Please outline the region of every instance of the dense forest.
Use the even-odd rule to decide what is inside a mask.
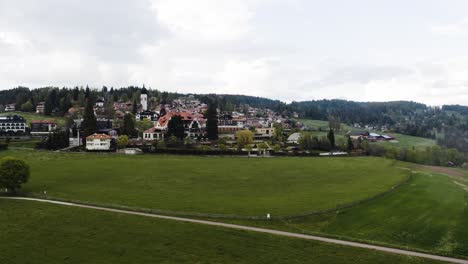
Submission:
[[[332,117],[350,125],[358,124],[362,127],[369,126],[379,130],[383,128],[396,132],[416,136],[437,139],[439,144],[468,153],[468,106],[454,105],[445,105],[441,107],[430,107],[420,103],[404,101],[386,102],[357,102],[342,100],[321,100],[286,103],[265,98],[241,95],[193,94],[193,96],[206,103],[215,101],[221,111],[245,111],[246,107],[268,108],[282,115],[291,117],[294,113],[303,118],[322,120],[328,120]],[[15,103],[17,110],[26,111],[33,111],[39,102],[45,102],[45,114],[50,115],[56,115],[61,116],[65,115],[71,106],[77,106],[84,107],[87,93],[93,98],[105,98],[106,107],[111,113],[113,103],[119,101],[138,102],[140,95],[143,90],[148,93],[150,106],[170,103],[175,99],[188,94],[164,92],[143,87],[132,86],[120,88],[104,87],[97,89],[90,89],[86,87],[61,88],[51,87],[36,89],[22,87],[0,91],[0,111],[4,105]]]

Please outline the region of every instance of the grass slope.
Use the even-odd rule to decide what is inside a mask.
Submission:
[[[335,245],[297,239],[183,223],[103,212],[23,201],[14,201],[0,200],[0,264],[65,263],[135,263],[175,263],[179,264],[190,263],[285,263],[289,264],[296,263],[354,263],[358,264],[375,263],[439,263],[433,261]]]
[[[411,147],[421,148],[430,147],[436,145],[436,141],[432,139],[425,138],[406,135],[402,134],[394,133],[386,133],[396,138],[397,142],[385,141],[381,141],[376,144],[381,144],[385,146],[404,147],[408,148]]]
[[[323,233],[351,238],[423,249],[441,254],[456,255],[468,257],[468,179],[461,177],[456,178],[434,173],[418,173],[412,180],[410,184],[403,187],[398,191],[383,198],[338,213],[316,216],[293,220],[288,223],[289,228],[293,227],[308,233]]]
[[[26,119],[26,121],[28,125],[30,124],[32,120],[43,120],[54,121],[58,124],[56,125],[63,126],[65,123],[65,118],[59,117],[54,117],[42,115],[34,113],[26,112],[21,112],[17,111],[19,112],[8,112],[0,113],[0,116],[13,115],[17,115],[21,116]]]
[[[378,158],[280,158],[262,159],[231,157],[207,157],[102,155],[92,154],[72,154],[26,151],[9,151],[0,153],[0,157],[8,155],[23,158],[30,164],[32,173],[31,180],[23,190],[39,193],[46,189],[49,196],[62,198],[146,208],[190,212],[265,216],[268,212],[275,216],[282,215],[299,214],[309,211],[326,209],[369,197],[387,190],[406,177],[407,172],[394,166],[394,161]]]

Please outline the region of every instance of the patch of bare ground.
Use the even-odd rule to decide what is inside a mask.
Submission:
[[[446,174],[450,176],[461,177],[465,177],[465,174],[462,172],[451,168],[445,167],[432,166],[424,165],[420,165],[421,168],[427,169],[434,172]]]

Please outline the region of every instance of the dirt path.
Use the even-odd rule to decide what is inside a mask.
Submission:
[[[91,209],[110,212],[147,217],[169,220],[184,222],[207,225],[226,228],[248,231],[282,236],[316,241],[354,247],[380,251],[384,252],[428,259],[453,263],[468,264],[468,260],[447,257],[398,249],[361,243],[347,241],[322,237],[275,230],[238,225],[202,220],[178,217],[167,216],[115,209],[110,208],[86,205],[33,198],[11,197],[0,197],[0,199],[6,199],[23,200],[48,203],[75,207]]]
[[[422,165],[419,167],[423,168],[436,172],[446,174],[452,176],[460,177],[464,177],[465,176],[463,172],[454,170],[450,168],[444,167],[432,166]]]

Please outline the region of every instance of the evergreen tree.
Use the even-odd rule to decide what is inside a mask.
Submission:
[[[335,147],[335,137],[333,129],[330,129],[327,135],[327,137],[330,143],[332,149],[336,148]]]
[[[354,148],[354,145],[350,136],[348,136],[347,141],[347,149],[350,153]]]
[[[57,100],[57,93],[56,89],[51,89],[48,93],[47,98],[45,102],[44,114],[47,115],[51,115],[55,108],[58,107]]]
[[[137,114],[138,108],[137,104],[137,100],[135,97],[132,104],[132,112],[135,116]]]
[[[91,95],[90,93],[90,89],[89,86],[86,86],[85,97],[85,99],[89,99]]]
[[[130,113],[128,113],[124,115],[123,125],[121,129],[121,133],[122,135],[126,135],[131,138],[133,137],[137,137],[138,132],[135,127],[136,127],[136,121],[134,115]]]
[[[172,137],[173,136],[177,138],[178,139],[183,139],[185,135],[185,131],[183,123],[182,117],[178,115],[176,115],[171,118],[168,124],[168,137]]]
[[[84,132],[84,136],[86,137],[91,135],[97,132],[97,122],[96,117],[94,113],[94,103],[92,99],[89,97],[86,101],[86,103],[84,115],[84,119],[82,124],[82,128]]]
[[[75,87],[72,92],[72,95],[73,101],[78,101],[79,97],[79,88],[77,87]]]
[[[71,106],[72,108],[72,104],[71,100],[70,95],[66,95],[65,97],[61,99],[60,107],[61,113],[65,114],[65,112],[66,114]]]
[[[216,105],[213,101],[210,105],[209,103],[208,109],[206,113],[207,122],[206,126],[208,139],[213,140],[217,140],[218,138],[218,122],[217,109]]]

